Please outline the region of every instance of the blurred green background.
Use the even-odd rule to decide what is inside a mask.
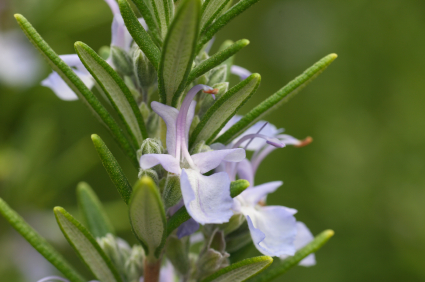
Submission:
[[[336,235],[317,255],[317,265],[310,268],[296,267],[278,281],[425,281],[425,54],[425,2],[393,0],[382,1],[288,0],[262,0],[220,32],[216,39],[216,45],[226,39],[249,39],[252,43],[237,56],[235,63],[262,75],[262,86],[242,112],[257,104],[327,54],[334,52],[340,56],[327,70],[297,96],[266,119],[297,137],[313,136],[315,142],[301,149],[291,147],[276,151],[261,166],[256,178],[256,184],[281,179],[286,183],[269,200],[269,204],[279,204],[298,209],[297,218],[307,224],[315,235],[326,228],[335,229]],[[36,70],[26,83],[28,68],[18,72],[18,83],[6,78],[10,71],[10,56],[0,60],[0,196],[7,201],[72,260],[81,266],[72,251],[68,249],[55,225],[51,209],[57,204],[73,211],[76,202],[74,188],[80,180],[88,181],[106,203],[117,227],[122,230],[128,227],[127,214],[113,211],[123,211],[123,204],[116,201],[119,197],[99,161],[90,139],[90,133],[97,133],[103,138],[122,164],[131,181],[135,181],[136,173],[104,129],[80,102],[67,102],[59,100],[52,91],[38,84],[50,71],[46,63],[37,55],[28,58],[23,55],[16,58],[16,65],[32,60]],[[20,33],[12,15],[17,12],[24,14],[59,54],[73,53],[73,43],[79,39],[96,49],[109,44],[112,15],[103,0],[1,0],[0,5],[0,53],[5,54],[4,40],[12,35],[26,43]],[[35,281],[47,273],[54,273],[39,255],[29,251],[30,247],[0,217],[0,276],[2,281]],[[124,231],[122,237],[132,238]]]

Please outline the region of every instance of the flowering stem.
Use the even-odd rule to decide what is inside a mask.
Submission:
[[[161,260],[154,260],[147,258],[144,262],[144,282],[158,282],[159,280],[160,268],[161,264]]]

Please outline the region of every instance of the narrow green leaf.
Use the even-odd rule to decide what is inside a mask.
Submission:
[[[132,94],[119,75],[114,71],[110,65],[99,56],[87,45],[81,42],[76,42],[75,45],[76,52],[85,66],[105,92],[122,121],[126,126],[129,133],[132,137],[135,147],[140,147],[143,139],[148,137],[142,115]]]
[[[136,236],[142,244],[148,256],[159,258],[166,239],[166,221],[165,210],[158,189],[153,181],[150,177],[145,176],[138,180],[134,187],[133,193],[129,205],[129,215],[132,228]]]
[[[218,52],[209,58],[203,61],[191,71],[187,80],[187,84],[191,83],[193,80],[226,61],[243,48],[249,44],[249,40],[245,39],[242,39],[222,50]],[[230,72],[230,66],[227,71]]]
[[[273,260],[270,256],[260,256],[258,257],[249,258],[233,264],[220,270],[203,280],[201,282],[239,282],[244,281],[255,275],[259,273],[272,264]]]
[[[224,8],[231,0],[207,0],[203,3],[202,10],[202,14],[200,26],[202,28],[200,29],[201,35],[205,30],[221,12]]]
[[[295,253],[295,255],[287,258],[283,260],[277,260],[273,263],[271,267],[257,276],[250,279],[249,278],[249,282],[266,282],[271,281],[281,275],[285,273],[290,269],[298,264],[302,260],[310,254],[315,252],[319,250],[334,234],[334,230],[326,230],[321,233],[312,241],[304,247]]]
[[[187,211],[185,206],[183,206],[172,216],[168,219],[167,224],[167,232],[166,236],[168,237],[171,233],[183,223],[190,219],[191,218]],[[230,193],[232,198],[236,197],[237,196],[241,193],[247,188],[249,187],[250,183],[244,179],[240,180],[232,181],[230,187]]]
[[[161,37],[163,39],[165,38],[174,12],[174,5],[170,5],[169,1],[167,0],[148,0],[146,1],[151,1],[151,5],[153,9],[157,25],[158,26],[160,31]]]
[[[76,93],[80,100],[84,102],[90,108],[103,124],[107,127],[120,146],[131,160],[137,162],[136,153],[128,139],[127,139],[118,125],[110,115],[106,109],[94,95],[85,85],[68,65],[60,59],[60,58],[42,38],[27,20],[21,14],[15,14],[15,18],[22,29],[31,42],[45,58],[54,71],[56,71],[72,90]]]
[[[47,260],[55,267],[68,279],[72,282],[83,282],[87,281],[67,262],[63,256],[59,253],[40,235],[20,216],[5,202],[0,197],[0,213],[12,226],[15,230],[19,233]]]
[[[197,47],[198,52],[202,47],[205,44],[223,27],[227,24],[234,18],[240,14],[259,1],[260,0],[241,0],[231,8],[215,20],[213,24],[208,27],[205,31],[200,40]]]
[[[230,194],[232,198],[234,198],[240,194],[250,186],[250,184],[247,180],[243,179],[238,179],[240,180],[232,181],[231,183],[230,190]]]
[[[246,79],[242,81],[232,88],[221,97],[208,109],[190,137],[190,146],[204,139],[207,144],[210,144],[225,125],[256,91],[260,83],[261,79],[260,74],[253,74]]]
[[[85,263],[97,279],[103,282],[122,282],[120,276],[112,263],[94,238],[84,226],[82,225],[64,209],[61,207],[55,207],[54,211],[59,227],[69,243],[77,253],[82,261]]]
[[[77,199],[80,211],[88,229],[95,238],[99,238],[104,237],[109,233],[115,235],[114,229],[109,219],[106,214],[102,205],[96,194],[88,184],[84,182],[80,182],[77,187]]]
[[[98,135],[94,134],[91,137],[91,138],[96,149],[98,153],[102,163],[106,170],[110,178],[115,185],[122,198],[127,205],[132,194],[132,189],[120,166],[106,145]]]
[[[214,142],[226,144],[228,143],[239,135],[261,118],[286,102],[322,72],[337,58],[337,54],[330,54],[320,60],[282,88],[253,109],[223,134],[217,138]]]
[[[119,5],[121,14],[124,20],[126,26],[129,32],[136,43],[145,54],[154,66],[157,71],[158,69],[161,55],[160,51],[153,41],[149,34],[146,32],[134,13],[127,1],[128,0],[118,0]]]
[[[186,85],[186,81],[192,66],[196,45],[199,27],[200,7],[200,0],[185,0],[180,4],[179,9],[170,27],[166,37],[164,43],[160,65],[158,73],[158,79],[161,102],[170,105],[176,106],[179,100],[180,96]]]
[[[145,2],[144,0],[132,0],[132,1],[135,5],[141,14],[147,25],[150,31],[153,33],[157,32],[159,29],[149,7]],[[148,1],[150,0],[146,0]]]

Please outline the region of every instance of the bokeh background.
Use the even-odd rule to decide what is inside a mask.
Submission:
[[[268,200],[270,204],[280,204],[298,209],[297,218],[307,224],[315,235],[326,228],[333,228],[337,234],[317,255],[317,265],[310,268],[296,267],[278,281],[425,281],[425,2],[393,0],[382,1],[370,0],[343,1],[327,0],[263,0],[223,29],[216,38],[216,45],[226,39],[249,39],[252,43],[237,55],[235,63],[262,75],[262,86],[242,112],[257,104],[325,55],[335,52],[340,56],[328,69],[298,95],[266,119],[297,137],[313,136],[315,142],[301,149],[291,147],[276,151],[261,166],[256,178],[257,184],[273,180],[283,180],[286,184]],[[135,181],[136,173],[104,129],[80,102],[62,102],[48,89],[38,84],[50,71],[47,65],[25,40],[12,15],[18,12],[24,14],[59,55],[73,53],[73,43],[79,39],[96,49],[109,44],[112,15],[103,0],[0,0],[0,195],[77,265],[81,266],[73,252],[68,248],[55,224],[52,209],[57,204],[75,213],[75,185],[82,180],[87,181],[100,195],[122,236],[134,242],[125,230],[129,227],[123,204],[99,161],[90,139],[90,133],[97,133],[105,140],[123,166],[131,181]],[[0,218],[0,276],[2,281],[34,281],[55,271]]]

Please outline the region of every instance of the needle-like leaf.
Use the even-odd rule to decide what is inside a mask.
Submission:
[[[319,61],[305,71],[278,91],[265,100],[253,109],[223,134],[217,138],[214,142],[226,144],[238,136],[265,115],[269,113],[286,102],[322,72],[337,58],[337,54],[330,54]]]
[[[12,226],[15,230],[19,233],[47,260],[55,267],[68,279],[72,282],[84,282],[88,280],[85,279],[67,262],[63,256],[59,253],[42,237],[20,216],[12,209],[0,198],[0,212],[3,216]]]
[[[94,95],[85,85],[69,66],[59,57],[43,39],[26,19],[22,15],[16,14],[15,17],[18,23],[31,42],[45,58],[54,71],[56,71],[67,84],[90,109],[108,129],[129,158],[134,162],[138,163],[135,150],[129,141],[125,136],[119,126],[106,109]]]

